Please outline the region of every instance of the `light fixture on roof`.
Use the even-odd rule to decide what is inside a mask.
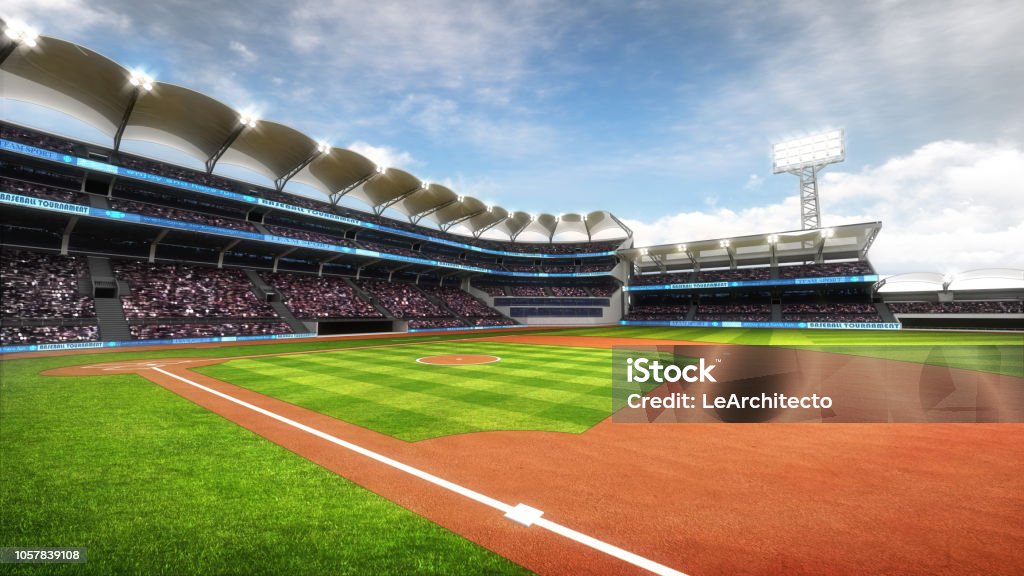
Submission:
[[[133,70],[130,74],[129,81],[132,86],[138,87],[148,92],[153,89],[154,79],[148,74],[139,70]]]
[[[487,212],[492,214],[494,207],[493,205],[488,205],[487,208]]]
[[[686,245],[684,244],[677,246],[677,250],[680,252],[685,252],[686,250]]]
[[[422,181],[421,184],[421,188],[425,190],[428,189],[431,185],[431,183],[426,181]],[[460,200],[461,202],[461,198],[460,196]]]
[[[731,241],[727,239],[725,240],[721,240],[719,244],[720,244],[720,247],[725,248],[726,248],[730,247],[731,243]]]
[[[319,142],[317,145],[317,149],[320,154],[326,154],[330,153],[331,145],[326,142]]]
[[[772,234],[767,237],[767,242],[770,244],[775,244],[777,243],[779,238],[777,234]]]
[[[821,232],[821,237],[824,238],[832,238],[834,235],[834,230],[830,228],[826,229],[822,229]]]
[[[388,168],[383,166],[379,165],[377,166],[376,167],[376,171],[377,173],[382,175],[386,173]]]
[[[242,125],[254,128],[259,119],[253,114],[245,112],[240,114],[239,120]]]
[[[458,202],[463,202],[465,198],[463,195],[458,195],[457,198]]]
[[[21,21],[15,20],[11,20],[3,32],[7,37],[15,42],[31,48],[37,46],[37,40],[39,36],[38,31]]]

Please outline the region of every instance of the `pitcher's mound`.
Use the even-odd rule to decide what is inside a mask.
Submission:
[[[441,365],[468,365],[494,363],[500,361],[500,357],[489,355],[454,354],[452,355],[446,355],[423,357],[417,359],[417,363]]]

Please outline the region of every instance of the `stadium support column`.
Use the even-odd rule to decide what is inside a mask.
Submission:
[[[218,263],[217,265],[218,269],[223,268],[223,264],[224,256],[226,252],[234,247],[242,241],[237,239],[224,246],[219,253],[218,258]]]
[[[162,241],[169,231],[168,229],[163,229],[156,237],[151,243],[148,262],[155,263],[155,255],[158,244]]]
[[[69,246],[70,236],[78,221],[78,216],[72,216],[66,226],[62,238],[60,255],[67,255]]]
[[[286,256],[299,249],[298,247],[294,247],[288,249],[280,254],[276,255],[273,261],[272,272],[276,273],[278,270],[278,265],[281,258]]]
[[[821,227],[820,207],[816,174],[819,166],[808,166],[802,168],[799,173],[800,181],[801,220],[803,229],[817,229]]]

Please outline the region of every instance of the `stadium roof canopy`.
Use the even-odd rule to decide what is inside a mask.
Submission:
[[[881,221],[817,229],[793,231],[706,240],[646,247],[640,247],[619,251],[620,255],[633,263],[642,272],[662,272],[694,269],[699,263],[701,269],[767,265],[773,263],[798,263],[837,260],[863,259],[881,229]]]
[[[1008,290],[1019,291],[1024,290],[1024,270],[999,268],[1000,269],[982,269],[953,274],[927,273],[911,273],[889,276],[877,283],[876,290],[882,294],[905,293],[968,292],[983,290]]]
[[[259,119],[199,92],[153,79],[139,71],[132,70],[86,47],[52,37],[40,36],[32,42],[18,42],[0,35],[0,83],[3,98],[25,101],[64,113],[94,127],[110,138],[109,148],[119,150],[123,139],[155,143],[179,150],[204,164],[210,173],[221,163],[243,167],[274,181],[280,191],[290,181],[313,187],[335,202],[348,195],[364,203],[377,215],[390,208],[418,223],[425,218],[443,230],[464,231],[478,237],[489,230],[489,236],[514,242],[523,232],[535,232],[524,237],[548,242],[579,241],[601,235],[601,239],[626,238],[633,233],[608,211],[561,215],[541,214],[534,217],[484,203],[472,197],[458,195],[442,185],[426,185],[418,178],[401,170],[376,166],[372,161],[351,150],[331,147],[283,124]],[[8,24],[0,19],[0,24],[6,31]]]

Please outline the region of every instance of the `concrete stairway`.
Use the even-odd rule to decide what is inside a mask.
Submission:
[[[368,302],[379,312],[384,315],[385,318],[392,320],[396,318],[389,312],[387,308],[380,303],[373,295],[365,291],[349,278],[346,277],[342,279],[355,291],[355,293]]]
[[[120,297],[121,284],[115,278],[109,258],[89,256],[87,260],[95,306],[100,338],[103,341],[124,341],[132,339],[127,319],[124,313]]]
[[[884,302],[877,302],[873,304],[883,322],[892,323],[899,322],[895,316],[889,308]]]
[[[443,310],[453,317],[465,322],[465,317],[457,313],[451,308],[441,299],[432,293],[415,286],[416,290],[421,294],[429,301],[440,307]]]
[[[255,292],[262,300],[266,301],[282,320],[287,323],[294,333],[306,333],[311,330],[291,312],[284,303],[279,292],[263,280],[255,270],[247,269],[245,272],[251,283]]]

